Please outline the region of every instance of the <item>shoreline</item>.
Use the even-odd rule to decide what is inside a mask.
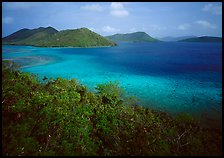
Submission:
[[[2,46],[28,46],[32,47],[45,48],[101,48],[114,47],[114,46],[96,46],[84,47],[80,47],[66,46],[60,46],[62,47],[58,46],[48,46],[50,47],[46,46],[40,46],[26,45],[21,45],[7,44],[2,44]],[[114,45],[116,46],[118,45]]]

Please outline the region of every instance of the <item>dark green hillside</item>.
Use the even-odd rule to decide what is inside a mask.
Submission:
[[[201,36],[203,37],[191,38],[178,41],[181,42],[222,42],[222,38],[221,37],[217,37],[205,36]]]
[[[14,42],[25,39],[26,38],[32,35],[32,34],[29,29],[22,29],[8,36],[3,38],[3,40],[2,38],[3,42]]]
[[[181,114],[174,118],[165,113],[151,110],[138,105],[134,98],[130,98],[126,96],[124,91],[119,87],[117,83],[111,83],[97,85],[96,92],[89,91],[87,87],[79,83],[76,79],[68,80],[60,78],[56,79],[46,79],[44,83],[40,83],[35,76],[28,73],[22,72],[12,63],[5,60],[2,64],[2,155],[5,156],[95,156],[153,156],[161,155],[172,156],[212,156],[217,155],[221,156],[222,152],[222,133],[221,129],[214,127],[210,129],[201,127],[198,121],[186,114]]]
[[[79,28],[81,29],[69,30],[65,30],[58,32],[58,33],[51,36],[50,36],[44,40],[39,41],[39,43],[36,43],[36,46],[40,46],[59,47],[85,47],[104,46],[115,46],[116,44],[103,37],[96,33],[89,30],[90,29],[84,28]]]
[[[2,40],[4,45],[5,44],[15,44],[20,41],[23,40],[24,40],[31,37],[32,36],[36,34],[42,33],[43,32],[48,35],[59,32],[55,29],[51,27],[43,28],[45,27],[40,27],[36,29],[22,29],[6,37],[5,36]]]
[[[16,42],[16,45],[31,45],[35,46],[36,45],[42,41],[44,41],[48,39],[50,35],[56,34],[58,31],[55,32],[54,30],[50,28],[47,28],[30,36],[25,39],[21,40]]]
[[[28,30],[21,30],[16,33],[13,34],[4,38],[3,39],[3,44],[24,45],[28,45],[44,47],[87,47],[106,46],[115,46],[116,44],[114,43],[94,32],[93,32],[86,28],[83,28],[71,30],[64,30],[59,32],[55,30],[52,28],[38,28],[40,29]],[[17,40],[12,40],[15,39]]]
[[[118,42],[157,42],[158,40],[154,38],[153,38],[146,33],[144,32],[134,32],[136,33],[120,34],[116,34],[111,36],[107,36],[105,37],[111,40],[111,41]]]

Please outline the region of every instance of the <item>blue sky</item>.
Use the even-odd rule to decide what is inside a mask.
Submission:
[[[202,36],[206,35],[211,36],[222,36],[222,2],[125,2],[121,3],[115,2],[2,2],[2,37],[6,36],[23,28],[33,29],[34,28],[51,26],[58,30],[73,29],[84,27],[86,27],[104,36],[119,33],[127,33],[139,31],[143,31],[147,33],[152,37],[179,36],[191,35]]]

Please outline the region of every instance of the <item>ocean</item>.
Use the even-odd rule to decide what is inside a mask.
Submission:
[[[30,72],[38,75],[41,80],[44,76],[51,78],[63,77],[68,79],[75,78],[81,83],[87,86],[89,90],[94,91],[97,84],[104,83],[111,81],[118,81],[120,86],[124,89],[127,95],[137,97],[141,106],[148,107],[156,110],[163,111],[175,115],[184,112],[188,113],[196,117],[203,117],[212,120],[220,121],[222,117],[222,43],[207,43],[173,42],[169,42],[143,43],[118,43],[118,46],[114,47],[84,48],[46,48],[27,46],[18,46],[2,45],[2,60],[12,60],[20,64],[24,72]]]

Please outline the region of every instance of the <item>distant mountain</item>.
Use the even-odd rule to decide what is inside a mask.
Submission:
[[[158,40],[154,38],[153,38],[146,33],[144,32],[135,32],[135,33],[119,34],[112,35],[110,36],[106,36],[106,38],[114,42],[156,42],[160,40]]]
[[[203,37],[191,38],[178,41],[181,42],[222,42],[222,38],[221,37],[217,37],[205,36],[201,36]]]
[[[158,37],[159,40],[169,42],[173,42],[186,39],[191,38],[195,38],[198,36],[182,36],[178,37],[166,36],[167,37],[159,38]]]
[[[57,31],[57,30],[51,27],[46,27],[48,28],[39,27],[41,28],[31,30],[27,29],[23,29],[16,32],[2,39],[3,44],[20,45],[27,45],[45,47],[84,47],[105,46],[114,46],[117,45],[113,42],[112,42],[98,34],[89,30],[90,29],[84,28],[69,30]]]

